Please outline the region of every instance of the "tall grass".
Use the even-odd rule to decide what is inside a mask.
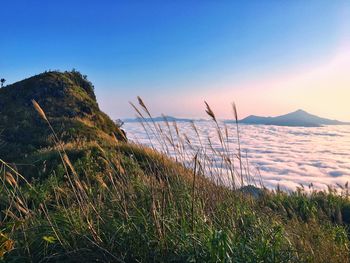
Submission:
[[[194,121],[191,122],[192,129],[199,141],[199,145],[193,142],[193,138],[189,138],[186,132],[180,130],[175,120],[170,123],[164,115],[163,117],[163,123],[159,122],[155,122],[150,111],[140,97],[138,97],[139,107],[131,103],[149,140],[149,144],[154,150],[158,150],[166,155],[171,155],[175,161],[179,162],[189,169],[193,169],[195,165],[194,159],[198,160],[198,165],[201,169],[201,173],[209,177],[213,182],[230,187],[231,189],[236,190],[248,185],[252,185],[263,188],[259,172],[250,171],[248,159],[244,157],[241,150],[237,108],[233,102],[232,106],[234,120],[235,122],[235,130],[229,129],[226,124],[218,120],[214,112],[211,108],[209,104],[205,101],[205,111],[215,127],[217,138],[207,137],[203,139]],[[232,150],[232,144],[229,143],[232,137],[236,138],[237,143],[236,147]],[[219,142],[219,148],[214,145],[213,140]]]
[[[163,154],[143,146],[124,142],[100,144],[96,142],[68,146],[56,139],[56,147],[40,152],[40,156],[55,164],[54,169],[44,176],[34,179],[22,175],[11,165],[1,160],[0,203],[0,258],[8,262],[347,262],[349,258],[349,243],[347,227],[350,222],[350,206],[347,189],[338,195],[332,188],[327,192],[314,192],[310,195],[301,189],[292,194],[263,190],[258,198],[238,190],[255,181],[243,159],[240,149],[229,149],[229,131],[219,123],[210,106],[206,104],[206,110],[216,128],[223,151],[216,149],[208,138],[208,146],[200,137],[200,145],[194,145],[186,134],[182,134],[176,122],[170,123],[165,117],[165,128],[153,121],[147,123],[144,116],[153,117],[140,97],[138,106],[133,105],[150,137],[162,146]],[[50,120],[39,104],[33,103],[39,114],[50,128]],[[213,161],[207,151],[213,151],[217,158]],[[193,131],[200,136],[196,124],[192,123]],[[165,156],[174,150],[177,154],[172,158]],[[236,136],[239,137],[239,128],[237,123]],[[223,173],[229,171],[228,176]]]

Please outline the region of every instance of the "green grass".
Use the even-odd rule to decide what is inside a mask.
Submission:
[[[46,147],[55,147],[55,143],[52,137],[52,133],[49,128],[34,109],[31,102],[33,99],[37,101],[45,111],[56,133],[60,140],[66,143],[70,142],[74,143],[79,140],[86,141],[97,141],[102,142],[108,140],[112,141],[115,137],[120,140],[124,140],[122,132],[107,115],[100,110],[94,92],[93,85],[83,76],[78,71],[66,72],[46,72],[12,84],[0,89],[0,140],[5,146],[0,148],[0,156],[10,162],[23,163],[27,163],[26,156],[30,155],[35,150]]]
[[[48,176],[39,177],[27,184],[8,167],[2,166],[2,185],[0,194],[1,218],[1,233],[15,243],[4,256],[5,262],[76,262],[85,259],[89,262],[290,262],[345,262],[349,261],[348,212],[350,204],[347,196],[330,192],[314,192],[310,195],[303,190],[290,194],[266,191],[261,197],[257,199],[223,187],[218,186],[203,178],[198,177],[193,188],[193,172],[157,153],[132,144],[122,143],[118,146],[101,148],[97,145],[92,145],[80,150],[66,150],[67,154],[70,158],[74,171],[65,163],[58,164],[59,156],[53,152],[44,155],[47,160],[56,160],[57,164]],[[4,179],[11,173],[15,183]]]
[[[191,142],[181,137],[174,122],[175,133],[167,133],[154,124],[145,127],[148,131],[159,134],[157,140],[164,143],[164,151],[168,147],[179,149],[177,162],[158,152],[138,145],[121,141],[101,140],[101,136],[87,140],[64,140],[62,136],[52,136],[53,143],[32,152],[25,158],[31,165],[16,167],[1,160],[0,175],[0,258],[5,262],[253,262],[349,262],[349,244],[350,204],[347,185],[340,190],[319,191],[301,188],[291,193],[261,189],[258,197],[243,193],[239,188],[252,181],[239,152],[236,156],[240,165],[234,168],[227,152],[217,155],[233,174],[227,188],[220,180],[214,180],[214,171],[206,170],[210,174],[209,178],[204,175],[204,168],[210,161],[198,148],[191,164],[182,163],[186,156],[184,144]],[[207,106],[218,132],[222,146],[226,149],[226,132],[221,130],[212,111]],[[88,132],[89,121],[85,119],[85,125],[74,127],[80,134]],[[141,99],[140,103],[147,115],[151,116]],[[42,129],[49,128],[42,122]],[[51,120],[49,115],[47,126]]]

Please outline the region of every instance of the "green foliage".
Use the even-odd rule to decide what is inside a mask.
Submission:
[[[12,162],[17,161],[25,162],[25,157],[43,148],[55,146],[52,133],[44,120],[42,120],[33,107],[31,102],[33,99],[37,101],[48,117],[60,140],[66,143],[80,141],[105,141],[106,139],[113,140],[114,136],[121,140],[125,140],[122,132],[107,115],[100,111],[97,103],[92,84],[78,71],[66,72],[63,73],[54,71],[40,74],[5,87],[0,90],[0,131],[1,129],[0,139],[7,147],[0,147],[0,156],[6,157],[6,161]]]
[[[66,172],[62,166],[57,165],[50,170],[49,174],[33,181],[30,187],[24,184],[18,197],[25,202],[24,208],[30,211],[27,215],[22,214],[13,207],[10,209],[17,218],[9,216],[2,221],[10,240],[14,240],[14,248],[4,254],[5,261],[11,262],[22,261],[75,262],[84,257],[89,262],[101,261],[106,262],[301,262],[346,262],[349,258],[349,242],[346,224],[334,222],[334,216],[330,211],[349,206],[349,202],[346,196],[316,192],[310,194],[299,192],[290,194],[267,192],[257,199],[217,186],[202,178],[197,180],[195,200],[192,191],[192,172],[173,162],[164,156],[132,144],[121,143],[117,146],[101,147],[92,145],[82,149],[68,150],[67,154],[75,169],[77,184],[70,185],[67,176],[75,176],[72,171]],[[45,153],[45,158],[50,158],[51,163],[59,162],[59,155]],[[3,192],[0,197],[4,200],[9,197]],[[2,215],[6,214],[8,210],[2,209]],[[156,169],[159,176],[153,176]]]

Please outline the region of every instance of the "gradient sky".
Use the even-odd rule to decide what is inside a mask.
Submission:
[[[155,115],[162,113],[184,117],[205,117],[203,100],[207,100],[220,118],[232,117],[230,103],[235,100],[241,117],[251,114],[262,115],[278,115],[301,108],[317,115],[350,121],[350,1],[311,1],[213,1],[86,1],[11,0],[1,2],[0,30],[1,34],[0,49],[0,77],[4,77],[8,84],[49,69],[69,70],[75,68],[86,74],[95,85],[96,92],[101,108],[114,118],[131,117],[135,115],[127,101],[135,101],[136,96],[142,96]]]

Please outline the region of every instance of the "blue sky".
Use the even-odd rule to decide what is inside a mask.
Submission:
[[[12,0],[1,3],[0,76],[5,78],[11,83],[49,69],[69,70],[75,68],[86,74],[95,85],[97,96],[101,107],[114,118],[133,116],[133,111],[127,103],[138,95],[143,97],[155,114],[162,112],[180,116],[203,116],[203,100],[209,100],[220,116],[228,117],[230,113],[230,102],[235,100],[242,110],[242,115],[255,114],[279,114],[295,108],[302,108],[331,117],[343,118],[350,114],[345,105],[331,113],[322,110],[322,101],[309,100],[297,100],[303,93],[293,92],[284,83],[294,83],[298,86],[306,85],[305,81],[299,82],[294,79],[320,65],[328,65],[340,51],[346,53],[350,20],[349,1],[157,1],[73,1]],[[278,96],[285,89],[294,100],[285,102]],[[271,79],[283,79],[281,86],[271,89]],[[340,85],[350,87],[347,79]],[[249,99],[252,92],[259,98]],[[317,83],[310,84],[318,92]],[[265,99],[267,89],[270,95]],[[298,76],[290,79],[289,75]]]

